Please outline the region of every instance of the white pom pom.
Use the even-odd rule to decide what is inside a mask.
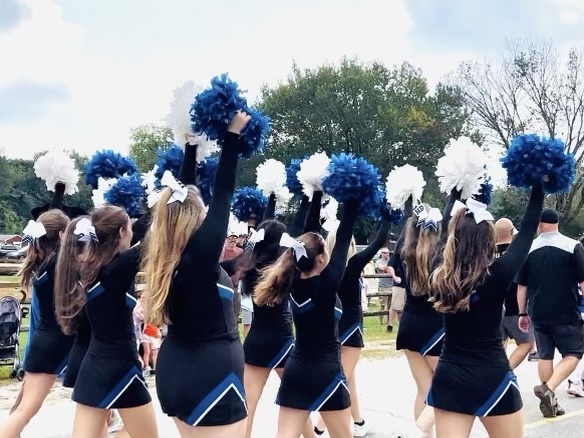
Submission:
[[[322,227],[325,231],[330,232],[338,227],[340,222],[337,217],[338,210],[339,204],[335,199],[331,197],[327,197],[321,209],[320,215],[323,222]]]
[[[407,200],[411,196],[415,205],[421,199],[426,182],[421,171],[415,167],[407,164],[400,167],[395,167],[389,174],[386,180],[386,201],[394,208],[403,209]]]
[[[218,142],[210,140],[206,134],[197,135],[199,134],[194,134],[189,136],[189,144],[197,147],[196,156],[196,162],[201,163],[207,158],[219,150]]]
[[[283,213],[287,207],[290,201],[293,196],[292,194],[286,186],[283,186],[275,192],[276,200],[276,213]]]
[[[273,193],[275,193],[283,187],[286,183],[286,171],[283,163],[274,159],[268,159],[257,167],[256,172],[256,185],[266,196],[270,196]]]
[[[456,140],[451,140],[449,144],[445,149],[443,157],[439,159],[435,173],[438,178],[441,191],[445,193],[449,193],[455,188],[461,192],[461,199],[467,199],[479,192],[480,186],[484,180],[485,174],[485,166],[487,162],[487,156],[480,147],[472,142],[469,137],[461,137]]]
[[[170,111],[166,119],[168,127],[172,130],[175,143],[183,148],[188,139],[188,136],[192,134],[189,112],[196,95],[202,90],[195,89],[195,84],[191,81],[187,81],[179,87],[173,90],[173,100],[170,106]]]
[[[228,228],[228,232],[229,234],[233,234],[238,236],[243,235],[247,235],[248,233],[248,224],[245,222],[241,222],[232,214],[234,213],[230,213],[230,216]]]
[[[104,197],[105,193],[117,182],[116,178],[109,179],[105,179],[100,177],[98,180],[98,188],[92,191],[92,200],[95,207],[100,207],[106,204]]]
[[[34,165],[35,174],[40,178],[44,180],[49,191],[54,191],[56,183],[61,183],[65,184],[65,195],[72,195],[78,191],[77,186],[79,178],[79,171],[76,169],[74,160],[63,151],[54,150],[48,152],[37,159]]]
[[[302,185],[304,194],[311,200],[314,192],[315,191],[322,191],[322,182],[325,177],[328,176],[328,166],[330,162],[330,158],[323,152],[319,153],[316,153],[307,159],[301,162],[300,169],[297,173],[297,179]]]

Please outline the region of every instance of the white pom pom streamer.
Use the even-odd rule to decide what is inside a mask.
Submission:
[[[400,167],[395,167],[389,174],[386,180],[386,201],[394,208],[403,209],[407,200],[411,196],[415,204],[420,201],[426,184],[422,172],[413,166],[407,164]]]
[[[65,195],[74,195],[78,190],[77,185],[79,178],[79,171],[76,169],[74,160],[63,151],[55,150],[48,152],[37,159],[34,165],[35,174],[40,178],[44,180],[49,191],[54,191],[57,183],[61,183],[65,184]]]
[[[256,187],[263,192],[265,196],[269,196],[273,193],[279,191],[282,187],[286,185],[286,174],[285,165],[280,161],[273,159],[268,159],[257,167],[256,172]]]
[[[297,179],[302,185],[304,194],[311,200],[315,190],[316,191],[322,191],[322,182],[325,177],[328,176],[328,166],[330,162],[330,158],[323,152],[319,153],[316,153],[304,161],[300,165],[300,169],[297,173]]]
[[[324,222],[323,221],[322,227],[325,231],[330,232],[335,229],[339,226],[340,222],[337,217],[338,210],[339,204],[334,198],[328,197],[328,202],[324,203],[320,213],[321,218]]]
[[[149,208],[153,208],[158,202],[160,198],[160,191],[156,189],[155,183],[156,181],[156,177],[155,175],[158,169],[156,164],[153,169],[146,173],[142,174],[142,186],[145,187],[147,195],[147,204]]]
[[[218,142],[210,140],[209,139],[206,134],[194,134],[189,136],[189,144],[197,147],[196,154],[196,162],[201,163],[207,158],[219,150]]]
[[[242,222],[238,221],[236,217],[231,213],[230,212],[230,216],[228,228],[228,232],[229,234],[233,234],[238,236],[243,235],[247,235],[248,233],[248,225],[246,222]]]
[[[117,182],[117,178],[109,179],[105,179],[100,177],[98,180],[98,188],[92,191],[92,201],[95,207],[100,207],[106,204],[104,196],[107,191]]]
[[[438,178],[441,192],[449,193],[455,188],[461,192],[461,199],[467,199],[479,192],[480,186],[484,180],[485,174],[485,166],[488,160],[486,155],[482,149],[467,137],[461,137],[456,140],[451,139],[450,143],[445,149],[443,157],[439,159],[435,173]]]
[[[286,186],[283,186],[275,192],[276,200],[276,213],[282,213],[286,209],[290,201],[293,196],[292,194]]]

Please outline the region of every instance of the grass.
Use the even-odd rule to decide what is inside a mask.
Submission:
[[[16,275],[0,275],[0,282],[18,282],[20,281],[20,277]]]

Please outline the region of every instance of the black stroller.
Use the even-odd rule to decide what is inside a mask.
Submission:
[[[22,305],[27,295],[23,292],[23,297],[21,301],[11,296],[6,296],[0,297],[0,366],[13,366],[10,374],[10,378],[16,378],[21,381],[24,376],[24,370],[21,363],[20,354],[19,336],[22,319],[28,314],[28,309],[24,308]]]

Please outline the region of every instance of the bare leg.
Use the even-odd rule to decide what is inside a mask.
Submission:
[[[21,389],[22,393],[19,395],[20,401],[6,419],[4,423],[0,428],[0,438],[17,438],[26,426],[39,410],[53,385],[56,379],[56,375],[36,373],[26,373]]]
[[[151,438],[158,438],[158,432],[153,404],[149,403],[145,405],[137,407],[125,409],[119,409],[119,413],[123,421],[125,430],[130,437]]]
[[[304,438],[315,438],[316,436],[313,429],[313,424],[309,414],[309,416],[305,424],[302,429],[301,433]],[[281,380],[283,373],[283,368],[279,368],[275,370]],[[321,430],[323,429],[318,429]]]
[[[485,417],[480,419],[487,430],[490,438],[521,438],[524,436],[523,431],[523,415],[521,411],[519,411],[512,414],[499,416]]]
[[[268,368],[257,367],[246,364],[244,372],[244,385],[248,410],[248,414],[245,437],[250,438],[252,433],[253,424],[256,408],[271,370]]]
[[[102,436],[104,429],[104,425],[107,425],[107,418],[108,412],[107,410],[95,408],[79,404],[77,404],[75,414],[72,436],[72,438],[99,438]]]
[[[437,438],[468,438],[470,435],[474,421],[474,417],[472,416],[446,411],[438,409],[434,409],[435,413]],[[490,438],[495,438],[491,436]]]
[[[320,412],[323,418],[327,427],[330,438],[352,438],[352,432],[350,416],[350,408],[339,411],[332,411]]]
[[[579,362],[578,358],[571,356],[565,356],[556,366],[554,371],[552,375],[547,382],[547,386],[553,391],[555,391],[559,385],[571,375],[575,370]]]
[[[236,438],[243,437],[245,433],[245,419],[229,425],[220,426],[202,427],[199,426],[193,427],[176,418],[173,418],[179,432],[181,438]],[[136,438],[140,437],[136,435]]]
[[[299,438],[303,427],[304,427],[307,422],[309,416],[309,412],[280,406],[278,420],[278,427],[277,438]]]

